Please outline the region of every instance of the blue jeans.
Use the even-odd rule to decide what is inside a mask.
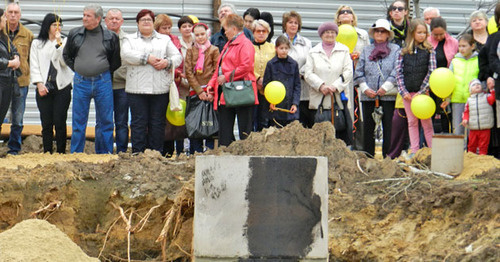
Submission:
[[[166,115],[169,94],[148,95],[150,94],[134,94],[128,93],[127,98],[129,103],[131,114],[131,133],[132,153],[142,152],[146,149],[150,149],[163,152],[164,140],[165,135]]]
[[[73,97],[72,120],[72,127],[73,131],[71,141],[71,153],[83,152],[85,144],[86,134],[86,129],[88,118],[90,102],[93,97],[94,99],[96,114],[95,141],[95,150],[97,154],[102,154],[113,153],[113,94],[111,76],[109,70],[99,75],[92,77],[84,77],[75,72],[74,81]]]
[[[20,96],[12,95],[11,110],[11,129],[8,144],[9,149],[8,154],[17,154],[21,149],[22,138],[21,136],[23,128],[23,118],[25,110],[26,99],[28,91],[28,86],[23,86],[25,87],[20,87]]]
[[[126,152],[128,147],[129,133],[128,124],[129,104],[128,106],[127,95],[124,89],[113,89],[114,111],[115,133],[116,153],[122,152]]]

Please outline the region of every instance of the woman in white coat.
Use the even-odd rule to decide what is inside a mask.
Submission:
[[[168,94],[170,85],[173,81],[172,76],[172,68],[178,67],[182,61],[182,57],[177,48],[170,39],[169,36],[160,34],[154,31],[154,14],[151,10],[143,9],[137,14],[136,19],[138,26],[138,32],[126,36],[123,41],[121,52],[122,64],[127,67],[126,85],[125,89],[131,112],[131,140],[133,153],[143,152],[146,148],[163,152],[164,133],[166,121],[165,118],[169,98]]]
[[[42,127],[42,136],[44,152],[53,152],[53,148],[54,126],[56,133],[56,153],[65,153],[66,149],[67,132],[66,125],[67,113],[71,99],[71,92],[73,76],[73,72],[65,63],[62,55],[66,40],[61,38],[61,33],[62,21],[60,17],[49,12],[45,17],[42,23],[39,35],[32,43],[30,53],[30,80],[36,87],[36,100],[40,115]]]
[[[347,99],[343,93],[351,84],[353,76],[353,69],[348,47],[335,41],[338,33],[338,26],[333,22],[324,22],[318,29],[318,33],[322,41],[310,50],[307,59],[305,66],[305,79],[311,88],[309,96],[309,109],[317,110],[322,100],[323,96],[326,96],[323,102],[323,109],[331,109],[331,98],[332,94],[340,110],[343,110],[346,122],[346,129],[342,131],[336,130],[336,137],[341,139],[348,145],[352,145],[352,123],[347,106]]]

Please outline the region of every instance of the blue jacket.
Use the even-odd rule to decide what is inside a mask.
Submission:
[[[224,33],[224,28],[221,28],[221,30],[213,35],[211,36],[210,40],[211,44],[219,48],[219,51],[222,55],[222,51],[228,40]],[[245,27],[243,31],[245,35],[250,41],[253,41],[254,40],[252,32],[248,29],[246,28]]]
[[[293,105],[297,105],[297,112],[293,114],[279,111],[275,111],[269,116],[278,120],[287,120],[291,121],[299,119],[299,114],[298,107],[300,102],[301,86],[298,63],[289,56],[284,60],[280,59],[276,56],[267,63],[264,75],[263,82],[264,88],[270,81],[279,81],[286,87],[286,95],[284,100],[275,107],[286,109],[288,110]]]

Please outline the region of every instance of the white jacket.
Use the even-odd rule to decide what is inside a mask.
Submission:
[[[52,62],[57,72],[56,82],[59,90],[72,83],[73,77],[73,72],[65,63],[62,55],[66,42],[67,38],[64,38],[60,47],[56,49],[56,41],[47,40],[44,45],[39,39],[34,39],[31,45],[30,54],[30,80],[32,84],[41,83],[46,83],[50,67],[50,62]]]
[[[328,57],[323,49],[321,42],[312,48],[309,52],[305,66],[305,79],[311,88],[310,90],[309,109],[317,109],[322,99],[323,95],[319,90],[322,84],[333,86],[337,88],[336,98],[339,108],[344,109],[340,99],[340,93],[344,90],[348,98],[350,90],[349,87],[353,77],[353,66],[348,47],[338,42],[337,41],[332,51],[332,55]],[[326,109],[331,108],[331,99],[324,98],[323,107]],[[343,75],[343,79],[339,76]]]
[[[172,70],[178,67],[182,61],[182,57],[178,50],[167,35],[163,35],[153,31],[152,37],[143,38],[139,32],[126,35],[123,40],[121,51],[122,64],[127,67],[126,84],[125,89],[127,93],[140,94],[163,94],[167,93],[173,80],[172,75]],[[169,64],[167,68],[162,70],[157,70],[151,65],[146,63],[150,54],[160,58],[165,58],[169,60]]]

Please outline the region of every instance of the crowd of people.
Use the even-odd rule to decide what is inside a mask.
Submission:
[[[66,38],[61,35],[63,20],[59,15],[50,13],[45,16],[37,37],[20,23],[21,9],[18,3],[11,3],[0,11],[0,118],[4,119],[10,105],[12,113],[12,125],[8,145],[10,154],[17,154],[21,148],[22,122],[29,83],[36,86],[36,101],[40,112],[44,152],[53,152],[54,129],[57,153],[66,153],[66,126],[67,112],[72,99],[71,154],[84,151],[90,102],[93,98],[96,110],[95,149],[98,154],[117,152],[126,152],[130,138],[132,154],[155,149],[165,155],[200,152],[214,147],[214,137],[186,139],[185,127],[172,126],[165,117],[172,91],[188,101],[195,99],[209,102],[218,116],[218,145],[229,146],[235,139],[233,129],[237,119],[239,139],[245,139],[252,133],[271,126],[283,127],[296,120],[308,129],[320,121],[323,110],[331,110],[336,117],[343,114],[343,126],[337,124],[336,136],[355,150],[365,151],[370,157],[375,155],[376,134],[381,130],[383,157],[397,158],[406,148],[410,158],[423,146],[432,147],[433,133],[470,134],[468,150],[474,153],[500,155],[500,125],[500,78],[500,33],[488,32],[486,14],[481,11],[473,11],[468,22],[470,29],[456,39],[447,32],[447,26],[438,9],[429,7],[423,11],[423,19],[410,18],[406,1],[396,0],[389,5],[386,19],[378,19],[366,30],[359,28],[356,14],[352,7],[342,4],[330,20],[323,23],[316,29],[321,41],[313,47],[310,40],[301,35],[302,17],[297,11],[287,11],[282,16],[282,33],[275,36],[273,15],[250,7],[239,17],[233,4],[222,3],[217,11],[221,29],[213,34],[209,26],[191,15],[178,19],[179,37],[172,33],[173,22],[169,16],[144,9],[136,14],[137,32],[127,34],[121,28],[124,20],[120,9],[112,8],[105,15],[101,5],[89,4],[83,10],[83,25],[71,30]],[[442,100],[429,89],[429,79],[432,72],[439,67],[451,68],[456,80],[451,96]],[[431,118],[419,120],[411,110],[413,98],[420,94],[430,95],[435,101],[437,110]],[[269,103],[265,96],[266,86],[274,81],[282,82],[286,91],[284,99],[276,105]],[[337,40],[341,25],[351,25],[357,33],[357,42],[352,50]],[[229,86],[241,81],[246,97],[234,98]],[[500,3],[495,10],[495,21],[500,24]]]

